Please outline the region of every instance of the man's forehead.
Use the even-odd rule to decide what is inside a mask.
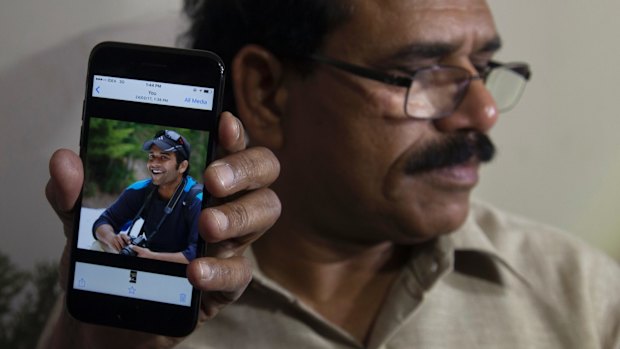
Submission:
[[[489,8],[485,0],[385,0],[388,2],[405,2],[415,6],[421,9],[427,8],[444,9],[468,9],[485,8]],[[375,2],[380,3],[385,2],[384,0],[375,0]]]
[[[433,11],[456,11],[472,13],[483,11],[488,11],[489,7],[486,0],[346,0],[355,14],[356,9],[361,9],[365,7],[374,10],[372,11],[397,9],[400,11],[407,11],[408,13],[399,12],[403,15],[409,15],[414,12]]]
[[[367,46],[367,49],[386,47],[390,46],[394,49],[399,46],[421,43],[445,43],[455,46],[470,45],[472,50],[482,49],[482,46],[488,46],[491,41],[498,43],[498,37],[492,17],[486,1],[482,0],[349,0],[351,12],[348,23],[343,23],[341,35],[345,36],[333,43],[335,48],[347,50],[349,45],[354,50],[356,45]],[[336,30],[334,37],[338,35]]]

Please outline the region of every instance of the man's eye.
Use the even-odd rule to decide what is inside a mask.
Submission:
[[[415,75],[419,70],[429,68],[433,66],[437,65],[437,62],[424,62],[426,63],[421,63],[413,65],[400,66],[395,69],[392,70],[392,73],[397,76],[404,76],[411,77]]]
[[[479,74],[481,74],[485,72],[489,69],[489,66],[490,60],[485,58],[486,59],[472,59],[472,64],[478,73]]]

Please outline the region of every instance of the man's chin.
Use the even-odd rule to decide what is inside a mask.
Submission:
[[[419,207],[412,212],[407,212],[402,222],[401,229],[403,235],[403,243],[410,244],[422,243],[453,232],[459,229],[466,222],[469,212],[469,194],[463,194],[464,197],[444,203],[436,203]]]

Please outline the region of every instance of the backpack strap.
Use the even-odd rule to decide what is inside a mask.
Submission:
[[[202,201],[203,195],[203,191],[204,187],[202,184],[196,183],[191,187],[187,196],[185,197],[188,199],[194,198],[195,197]]]
[[[193,198],[197,198],[202,202],[202,198],[204,186],[196,181],[192,177],[188,176],[185,184],[184,191],[187,193],[183,199],[184,203],[182,204],[187,207],[192,205]]]
[[[193,178],[189,177],[186,186],[185,190],[187,193],[184,198],[182,204],[184,208],[184,216],[187,227],[192,227],[192,223],[190,220],[190,209],[194,204],[194,198],[198,199],[202,204],[203,196],[204,185],[196,182]]]

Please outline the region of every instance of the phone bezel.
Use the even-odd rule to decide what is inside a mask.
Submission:
[[[208,51],[161,47],[114,42],[103,42],[94,47],[89,58],[82,122],[82,133],[80,139],[80,155],[84,161],[87,154],[87,133],[90,117],[97,117],[204,130],[210,133],[205,163],[213,159],[224,88],[224,64],[216,54]],[[76,210],[67,288],[67,307],[70,314],[81,321],[171,336],[186,336],[196,327],[200,304],[200,292],[193,287],[191,307],[188,307],[73,289],[73,283],[76,261],[184,277],[186,265],[140,258],[111,255],[106,253],[79,249],[77,244],[81,202],[81,195]],[[92,97],[93,75],[100,75],[196,86],[214,87],[215,91],[213,109],[209,111],[106,99]],[[198,256],[204,252],[204,242],[199,238]],[[203,207],[208,205],[209,195],[205,192],[203,196]],[[119,109],[127,112],[118,113]]]

